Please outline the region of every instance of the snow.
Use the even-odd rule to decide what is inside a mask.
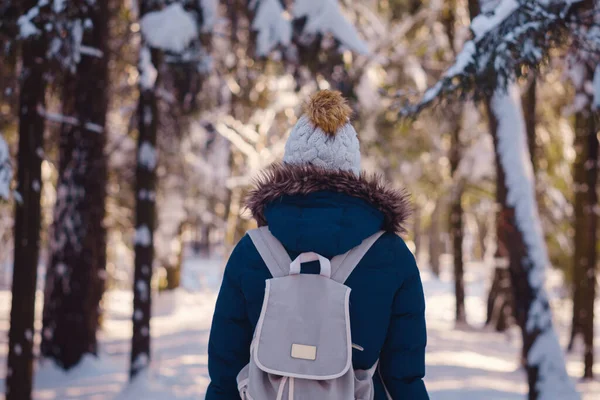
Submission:
[[[128,385],[128,378],[132,304],[132,293],[124,290],[109,290],[104,298],[105,316],[100,338],[99,357],[87,355],[77,367],[66,373],[51,362],[40,360],[35,369],[34,400],[202,400],[209,381],[207,366],[207,345],[211,320],[224,263],[219,258],[186,257],[182,273],[183,288],[171,292],[153,293],[151,330],[153,351],[149,368]],[[485,320],[487,284],[492,270],[484,263],[467,263],[465,267],[466,300],[465,304],[471,327],[459,330],[454,328],[454,304],[451,260],[442,256],[441,279],[435,278],[424,263],[421,268],[427,304],[428,342],[426,383],[432,400],[523,400],[527,390],[524,374],[520,366],[520,335],[516,327],[503,335],[480,328]],[[10,299],[10,292],[4,289],[0,294],[0,393],[3,392],[6,373],[6,349]],[[553,306],[561,311],[557,326],[561,327],[561,343],[565,344],[568,335],[570,302],[554,296]],[[584,400],[595,400],[600,387],[598,380],[590,383],[577,383]],[[574,354],[567,365],[569,373],[574,376],[583,370],[579,354]],[[559,293],[562,281],[554,270],[550,280],[553,294]],[[43,294],[40,290],[38,298],[37,317],[41,317]],[[600,324],[597,339],[600,340]],[[596,312],[600,313],[600,304]]]
[[[82,45],[81,45],[79,50],[81,54],[87,55],[92,57],[101,58],[104,56],[104,52],[99,49],[93,47]]]
[[[142,225],[136,229],[134,239],[134,244],[146,247],[150,246],[152,242],[152,234],[149,229],[147,225]]]
[[[284,15],[284,10],[279,0],[253,0],[250,5],[251,8],[256,7],[255,15],[251,28],[257,32],[256,46],[257,46],[256,52],[258,56],[265,56],[273,50],[278,45],[287,46],[291,43],[292,33],[292,27],[290,19]]]
[[[522,112],[519,88],[513,84],[507,93],[497,91],[491,99],[491,107],[498,121],[498,153],[506,175],[507,203],[515,209],[515,218],[519,230],[523,236],[527,249],[528,259],[531,264],[527,272],[529,283],[534,293],[526,324],[527,331],[540,331],[540,335],[527,355],[528,364],[539,366],[540,374],[538,380],[540,399],[546,399],[554,393],[561,393],[561,399],[574,399],[578,398],[564,368],[563,355],[553,328],[551,311],[548,307],[548,300],[544,285],[546,270],[549,265],[549,261],[536,202],[533,170],[526,140],[526,130]]]
[[[10,195],[10,186],[12,178],[12,168],[10,162],[10,155],[8,147],[4,139],[0,134],[0,199],[8,199]]]
[[[184,51],[191,41],[198,36],[197,24],[192,15],[185,10],[179,2],[175,2],[166,7],[161,10],[148,13],[143,16],[140,22],[141,30],[144,38],[147,44],[152,47],[176,53],[180,53]]]
[[[292,11],[294,18],[298,18],[307,17],[307,21],[302,34],[314,35],[320,33],[324,34],[329,33],[346,47],[360,54],[368,54],[369,50],[366,44],[358,35],[357,31],[354,27],[343,14],[340,6],[336,0],[295,0]]]
[[[218,15],[218,0],[198,0],[202,11],[203,22],[202,27],[202,32],[210,32],[216,24]]]
[[[65,0],[54,0],[53,3],[53,11],[56,13],[58,13],[62,11],[65,7]]]
[[[148,286],[146,282],[142,280],[138,280],[136,283],[136,291],[139,293],[141,302],[144,302],[148,301]],[[140,310],[136,310],[136,312],[141,312]],[[135,317],[135,312],[134,315]]]
[[[38,4],[30,9],[27,13],[23,15],[18,18],[17,23],[19,27],[19,34],[20,38],[25,39],[29,38],[29,37],[40,33],[37,27],[33,24],[32,20],[39,15],[39,9],[47,4],[47,0],[41,0]]]
[[[138,154],[138,163],[144,167],[149,170],[155,170],[157,163],[157,156],[155,147],[149,143],[149,142],[145,141],[141,143]]]
[[[153,89],[158,75],[157,70],[153,64],[151,58],[151,54],[149,49],[147,46],[143,46],[140,50],[140,56],[138,65],[139,73],[139,82],[143,90],[148,90]]]
[[[596,110],[600,109],[600,65],[597,65],[595,69],[593,80],[593,108]]]
[[[494,8],[493,12],[481,14],[474,18],[471,24],[471,30],[472,30],[476,40],[482,37],[490,31],[494,29],[516,10],[520,5],[517,0],[503,0]]]
[[[467,66],[474,62],[473,56],[475,55],[476,49],[475,43],[472,41],[468,41],[464,46],[460,53],[457,56],[454,64],[448,69],[444,75],[448,77],[454,76],[460,74],[465,70]]]

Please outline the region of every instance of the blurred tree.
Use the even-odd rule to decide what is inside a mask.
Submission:
[[[44,119],[37,108],[45,106],[46,72],[46,55],[48,40],[46,36],[30,29],[29,25],[23,24],[17,28],[12,39],[21,39],[22,43],[21,57],[22,63],[19,90],[19,143],[17,173],[17,200],[15,204],[14,259],[7,373],[6,382],[6,400],[31,400],[34,361],[33,344],[36,282],[39,252],[39,239],[41,219],[40,197],[41,193],[41,167],[44,143]],[[37,6],[37,0],[26,0],[21,3],[12,2],[12,16],[17,15]]]
[[[474,38],[466,43],[455,62],[438,82],[426,93],[418,104],[404,109],[403,113],[414,114],[439,98],[459,92],[486,99],[491,131],[495,146],[498,183],[498,201],[501,208],[498,214],[498,254],[508,260],[515,302],[515,315],[523,335],[523,359],[528,378],[530,400],[559,397],[566,399],[579,398],[565,368],[564,360],[553,325],[551,311],[544,285],[544,273],[549,262],[536,203],[532,166],[528,150],[526,130],[520,98],[514,77],[521,75],[525,67],[537,68],[549,49],[565,40],[560,34],[573,33],[567,37],[577,37],[581,33],[572,29],[571,17],[581,17],[581,8],[575,3],[569,1],[565,4],[534,2],[518,2],[505,0],[500,3],[481,1],[482,13],[473,19],[471,26]],[[529,40],[530,46],[514,47],[518,35],[524,35],[523,40]],[[536,21],[533,29],[520,29],[528,21]],[[472,4],[470,10],[476,12],[479,6]]]
[[[161,188],[157,173],[159,165],[157,146],[175,149],[181,144],[181,137],[177,137],[180,129],[179,112],[191,112],[197,108],[196,99],[202,86],[203,73],[210,71],[211,63],[207,45],[202,34],[212,29],[216,13],[216,2],[209,0],[199,2],[184,0],[171,2],[160,0],[139,0],[139,23],[142,35],[138,64],[139,82],[139,96],[137,108],[137,155],[135,196],[136,200],[135,235],[135,267],[133,287],[134,294],[133,309],[133,329],[130,372],[132,378],[148,366],[150,354],[151,282],[156,253],[154,239],[157,222],[156,200],[157,190]],[[171,273],[180,274],[182,249],[183,244],[179,242],[179,251],[166,257],[179,260],[164,267],[175,269]],[[173,29],[163,29],[169,25]],[[174,132],[169,135],[169,128]],[[170,127],[165,121],[171,122]]]
[[[596,293],[596,287],[598,196],[597,190],[598,174],[598,132],[600,127],[598,123],[598,114],[594,100],[586,91],[585,87],[589,85],[594,77],[596,62],[579,56],[573,63],[570,73],[571,79],[575,87],[577,106],[575,110],[575,138],[574,143],[576,154],[573,170],[575,199],[574,204],[574,222],[575,234],[573,238],[574,249],[573,260],[573,316],[569,349],[572,349],[576,336],[582,334],[584,341],[584,370],[583,377],[587,379],[593,378],[594,351],[594,304]]]
[[[537,77],[531,77],[522,98],[523,109],[526,127],[529,151],[532,163],[534,175],[535,176],[538,169],[537,166],[537,155],[536,132],[537,118],[536,114],[537,92]]]
[[[463,197],[463,185],[455,178],[462,158],[463,146],[461,139],[463,106],[459,104],[451,104],[446,107],[447,115],[450,125],[450,145],[449,154],[450,174],[451,178],[457,181],[450,195],[450,209],[448,227],[452,242],[455,298],[455,321],[458,327],[467,324],[465,305],[464,268],[463,244],[464,236],[464,212],[462,203]],[[448,38],[448,42],[455,57],[456,55],[455,47],[456,31],[456,16],[458,4],[456,0],[446,1],[442,18]]]
[[[130,367],[130,378],[134,377],[149,365],[150,354],[151,282],[154,252],[153,239],[155,227],[155,200],[157,155],[156,146],[159,121],[157,92],[163,54],[159,48],[151,48],[142,30],[142,43],[140,49],[138,65],[139,75],[139,97],[137,109],[138,134],[137,145],[136,183],[135,196],[136,201],[135,212],[135,265],[133,283],[133,328]],[[140,20],[154,12],[162,12],[163,2],[150,0],[140,0],[139,5]],[[145,29],[157,29],[154,25]]]
[[[71,59],[59,59],[64,63],[65,71],[61,96],[62,104],[59,175],[50,249],[50,259],[47,267],[41,350],[43,356],[51,359],[62,368],[68,369],[78,364],[84,354],[97,354],[96,332],[98,328],[100,302],[104,289],[106,261],[106,231],[104,225],[107,171],[104,149],[106,140],[105,126],[109,92],[108,71],[109,56],[108,47],[109,1],[78,5],[62,3],[55,7],[55,12],[65,14],[63,26],[67,38],[75,38],[81,42],[65,44],[74,47],[67,53]]]

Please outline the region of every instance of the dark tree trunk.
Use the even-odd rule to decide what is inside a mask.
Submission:
[[[537,171],[537,155],[536,132],[536,126],[537,122],[536,113],[537,91],[536,92],[537,81],[536,77],[532,77],[526,90],[523,96],[523,110],[527,135],[527,140],[533,168],[534,174],[535,175]]]
[[[571,349],[576,335],[582,333],[584,341],[584,378],[589,379],[593,378],[594,349],[594,304],[596,291],[597,233],[597,216],[598,198],[596,189],[598,174],[598,145],[596,115],[589,107],[578,112],[575,117],[575,150],[577,155],[575,160],[573,174],[575,191],[574,214],[575,231],[574,242],[573,277],[573,321],[571,339],[569,345]],[[588,73],[590,80],[593,75],[593,69],[589,68]]]
[[[134,297],[133,328],[130,375],[132,378],[148,366],[150,355],[151,284],[152,270],[154,258],[154,249],[153,236],[156,222],[155,207],[156,167],[157,155],[156,146],[158,123],[158,101],[154,86],[150,88],[141,86],[138,107],[138,157],[136,171],[136,220],[135,251],[135,267],[133,287]],[[154,65],[158,65],[159,54],[157,50],[151,50]]]
[[[486,326],[492,325],[497,332],[504,332],[513,323],[513,304],[509,270],[507,265],[503,265],[505,260],[501,258],[496,258],[497,265],[495,266],[492,284],[489,292],[487,304],[487,311]]]
[[[464,268],[463,257],[463,243],[464,231],[463,225],[464,213],[462,205],[462,188],[457,186],[456,193],[452,194],[450,209],[449,222],[450,234],[452,239],[454,272],[455,294],[455,321],[457,325],[464,325],[467,321],[465,307]],[[457,170],[461,159],[462,147],[460,140],[461,123],[457,123],[451,132],[450,159],[451,175],[452,177]]]
[[[533,299],[524,262],[528,262],[527,249],[522,234],[517,227],[515,209],[507,204],[507,198],[506,175],[498,153],[498,119],[489,100],[487,106],[490,127],[490,131],[493,137],[496,153],[497,185],[497,197],[499,208],[496,221],[498,246],[496,254],[496,260],[508,260],[509,269],[515,302],[515,317],[523,333],[523,345],[522,352],[524,359],[539,332],[533,332],[529,333],[525,327],[530,304]],[[530,389],[529,400],[536,400],[535,384],[537,380],[538,373],[537,369],[527,369],[528,381]]]
[[[39,249],[39,240],[41,217],[40,195],[41,191],[41,165],[43,153],[44,120],[37,109],[45,107],[45,65],[46,41],[42,38],[23,41],[22,49],[22,71],[20,87],[18,170],[17,175],[18,184],[17,189],[21,199],[15,203],[14,260],[10,322],[8,359],[6,383],[6,400],[31,400],[33,373],[33,342],[36,284]],[[37,1],[27,1],[26,8],[34,6]]]
[[[496,331],[501,332],[505,331],[514,320],[510,314],[514,310],[513,297],[511,291],[511,287],[507,265],[496,265],[492,283],[488,297],[488,303],[486,325],[493,324]],[[536,143],[536,78],[533,76],[523,96],[523,112],[527,137],[527,141],[534,172],[536,172],[536,154],[537,150]],[[496,256],[496,262],[500,264],[506,264],[505,251],[499,249],[507,247],[505,243],[501,243],[502,238],[506,237],[507,233],[500,231],[506,228],[506,225],[497,225],[497,238],[498,244]],[[501,205],[502,197],[506,196],[497,190],[497,202]],[[497,187],[501,187],[500,179],[503,179],[497,173]]]
[[[79,123],[64,123],[61,129],[59,178],[57,186],[57,202],[55,207],[50,260],[47,272],[43,321],[42,354],[64,369],[68,369],[78,364],[84,354],[97,354],[96,332],[98,328],[100,302],[104,288],[106,256],[106,231],[104,226],[107,168],[104,150],[106,140],[105,125],[108,102],[108,4],[103,1],[88,9],[93,27],[85,32],[83,39],[85,45],[98,49],[103,55],[83,55],[74,75],[66,77],[63,93],[63,114],[75,117]]]
[[[148,75],[148,69],[154,69],[156,73],[155,79],[148,81],[141,78],[139,86],[140,93],[137,112],[138,134],[136,176],[135,259],[135,268],[133,286],[133,327],[130,366],[130,379],[134,377],[148,366],[151,357],[150,338],[151,303],[151,282],[154,259],[154,247],[153,238],[156,224],[155,193],[157,183],[156,170],[158,155],[156,150],[157,134],[159,123],[158,100],[156,89],[159,82],[159,74],[162,55],[159,50],[149,48],[146,44],[142,42],[139,65],[140,77]],[[154,2],[149,0],[140,0],[140,17],[151,11]]]
[[[463,222],[464,218],[464,213],[462,205],[463,189],[462,183],[457,181],[451,194],[449,220],[448,226],[452,243],[455,298],[455,322],[457,326],[467,324],[465,305],[464,266],[463,246],[464,234]],[[449,106],[449,112],[451,116],[449,121],[450,127],[450,145],[449,156],[451,177],[454,177],[459,167],[463,152],[460,134],[462,130],[462,115],[463,107],[459,104]],[[448,37],[452,52],[456,55],[454,47],[455,36],[456,10],[457,7],[456,0],[450,0],[445,2],[446,6],[444,9],[442,20]]]
[[[436,277],[440,278],[440,257],[442,253],[442,243],[440,238],[441,212],[441,200],[439,198],[431,215],[428,246],[429,254],[429,261],[432,272]]]
[[[596,186],[598,179],[598,165],[599,145],[596,133],[598,129],[596,123],[598,121],[597,116],[586,115],[584,125],[588,125],[586,138],[588,149],[588,162],[585,164],[586,168],[586,183],[588,190],[586,205],[584,209],[587,214],[587,226],[586,273],[585,288],[586,296],[582,305],[585,311],[585,318],[582,324],[585,350],[584,361],[584,378],[589,379],[593,379],[594,354],[594,328],[595,320],[594,315],[596,291],[597,236],[598,206],[598,198]]]

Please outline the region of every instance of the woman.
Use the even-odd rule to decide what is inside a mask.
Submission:
[[[355,370],[368,370],[378,362],[378,373],[373,378],[375,400],[394,399],[420,400],[429,398],[424,385],[426,334],[424,313],[425,303],[420,276],[413,256],[399,235],[408,215],[408,203],[405,194],[386,187],[379,179],[361,174],[359,141],[356,132],[349,121],[351,110],[339,92],[321,91],[312,97],[287,141],[282,164],[273,165],[264,172],[248,199],[247,206],[260,226],[266,226],[285,248],[292,260],[304,252],[314,252],[328,258],[347,252],[380,230],[386,231],[372,246],[345,282],[352,290],[350,297],[350,321],[352,342],[359,344],[352,350],[352,363]],[[236,377],[249,362],[251,340],[261,312],[266,280],[273,277],[247,234],[234,249],[226,268],[213,319],[208,351],[211,382],[207,392],[206,400],[228,400],[239,399]],[[302,273],[318,273],[312,264],[302,266]]]

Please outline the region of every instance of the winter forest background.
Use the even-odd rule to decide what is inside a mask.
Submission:
[[[286,134],[300,115],[302,102],[318,89],[334,88],[350,99],[364,154],[364,167],[411,192],[414,212],[407,241],[419,261],[427,298],[429,338],[426,380],[432,399],[599,399],[600,322],[594,319],[598,256],[598,147],[600,95],[600,0],[97,0],[0,0],[0,389],[8,400],[47,399],[200,399],[208,383],[206,342],[222,268],[232,246],[252,224],[242,200],[258,170],[281,158]]]

